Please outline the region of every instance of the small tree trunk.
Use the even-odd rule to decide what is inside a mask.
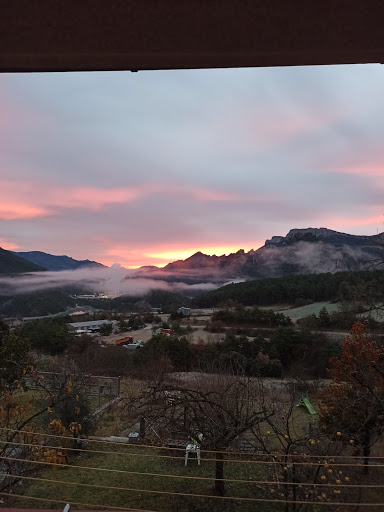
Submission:
[[[141,415],[140,420],[140,438],[143,439],[145,438],[146,434],[146,424],[145,419],[143,415]]]
[[[183,425],[184,429],[188,429],[189,428],[188,413],[188,406],[186,405],[184,405],[183,416]]]
[[[220,496],[224,496],[225,492],[224,475],[224,454],[221,452],[216,453],[215,477],[215,490],[216,494]]]

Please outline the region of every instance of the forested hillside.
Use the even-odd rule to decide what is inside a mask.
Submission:
[[[71,270],[84,267],[105,268],[105,266],[97,262],[88,260],[76,260],[65,255],[58,256],[38,251],[32,251],[28,252],[15,252],[14,254],[19,256],[35,264],[43,267],[49,270],[54,271]]]
[[[123,295],[110,300],[102,299],[73,299],[72,294],[80,292],[72,287],[65,287],[60,289],[44,290],[27,294],[9,295],[0,295],[0,315],[7,316],[21,316],[25,317],[36,316],[42,316],[64,312],[69,308],[79,305],[87,305],[99,309],[120,312],[124,312],[135,311],[141,308],[152,307],[157,307],[161,308],[163,312],[170,312],[175,310],[182,305],[186,306],[190,305],[190,299],[183,295],[161,290],[152,290],[145,296],[133,296]]]
[[[0,248],[0,274],[17,274],[25,272],[31,272],[42,271],[47,270],[40,266],[30,262],[23,258],[16,255],[9,251]]]
[[[41,316],[59,313],[65,311],[70,307],[74,307],[76,304],[75,300],[66,292],[62,290],[45,290],[26,294],[22,294],[10,296],[0,296],[0,315],[5,316],[21,316],[26,317]]]
[[[230,300],[245,305],[252,305],[265,306],[277,304],[294,304],[301,299],[313,301],[325,301],[341,299],[352,300],[364,298],[368,301],[382,300],[384,296],[384,270],[376,271],[342,272],[334,274],[318,274],[287,276],[276,278],[270,278],[227,285],[210,292],[200,295],[193,300],[193,307],[215,307]]]

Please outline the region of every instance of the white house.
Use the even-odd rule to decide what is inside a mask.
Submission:
[[[190,308],[186,307],[180,307],[177,311],[178,313],[184,315],[182,316],[189,317],[191,313],[191,312]]]

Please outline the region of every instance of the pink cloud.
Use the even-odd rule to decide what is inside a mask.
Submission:
[[[0,238],[0,247],[6,250],[15,251],[19,249],[21,248],[16,244],[8,241],[3,238]]]
[[[332,172],[343,174],[350,174],[362,176],[379,177],[384,178],[384,163],[366,163],[368,164],[350,165],[330,167],[328,170]]]
[[[39,217],[52,214],[57,207],[70,208],[76,208],[90,210],[98,210],[109,204],[120,203],[137,200],[144,195],[144,191],[139,188],[127,187],[109,189],[107,188],[85,187],[60,187],[43,183],[33,183],[4,181],[0,183],[0,218],[7,219]]]
[[[119,245],[113,245],[108,247],[105,251],[104,256],[100,257],[100,262],[110,267],[113,263],[118,262],[123,266],[129,268],[135,268],[144,265],[164,265],[164,261],[151,259],[145,256],[146,248],[138,249],[132,248],[132,245],[126,245],[123,244]]]
[[[144,184],[133,187],[105,188],[91,187],[60,187],[42,183],[2,181],[0,185],[0,217],[7,220],[14,219],[39,217],[53,214],[56,208],[75,208],[87,210],[99,210],[111,204],[125,203],[137,201],[145,197],[162,194],[179,198],[189,197],[193,200],[204,202],[208,202],[245,200],[247,198],[236,194],[180,184],[158,184],[154,183]]]
[[[253,126],[254,133],[263,140],[272,141],[279,141],[292,138],[303,134],[319,130],[330,125],[340,118],[335,112],[317,112],[316,115],[311,116],[307,114],[295,112],[293,116],[275,116],[267,115],[263,122],[257,124],[257,126]],[[252,128],[252,122],[250,119],[251,127]]]
[[[52,213],[46,205],[42,204],[39,198],[40,195],[44,195],[37,184],[23,182],[1,181],[0,184],[0,219],[5,220],[26,219],[46,216]]]
[[[354,217],[333,216],[325,217],[327,218],[322,217],[322,222],[324,222],[329,228],[334,229],[342,230],[346,228],[356,227],[371,226],[377,227],[380,231],[384,231],[384,216],[380,214],[372,216],[354,218]]]
[[[98,210],[109,204],[131,202],[139,199],[144,196],[144,191],[137,187],[113,188],[79,187],[69,188],[52,188],[50,196],[50,203],[57,206],[69,208],[76,208],[94,210]]]
[[[10,220],[30,218],[34,218],[49,215],[49,211],[47,209],[36,206],[24,204],[25,203],[12,203],[0,202],[0,219],[5,220]]]
[[[195,199],[202,202],[221,201],[235,201],[241,199],[241,195],[226,192],[222,192],[214,190],[190,187],[187,192]]]
[[[51,197],[52,204],[65,207],[75,207],[87,209],[99,209],[109,204],[131,202],[139,200],[142,198],[159,194],[176,197],[189,197],[194,200],[205,202],[216,201],[233,201],[241,199],[240,195],[231,193],[223,192],[211,189],[206,189],[182,184],[152,183],[138,185],[134,187],[126,187],[110,189],[102,189],[91,187],[83,187],[67,188],[64,194],[62,189],[56,191],[52,190]]]
[[[342,110],[338,111],[334,109],[330,110],[325,110],[315,109],[312,111],[303,111],[287,109],[277,109],[264,108],[258,104],[257,111],[253,108],[245,110],[241,103],[235,102],[232,104],[227,104],[225,112],[221,118],[214,121],[214,131],[220,133],[230,127],[232,133],[234,125],[238,133],[235,142],[240,145],[243,149],[255,149],[255,141],[265,144],[282,142],[302,135],[327,129],[337,122],[346,119],[348,112]]]

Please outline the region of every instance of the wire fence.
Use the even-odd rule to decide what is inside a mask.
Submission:
[[[250,457],[258,457],[265,458],[272,457],[276,458],[280,457],[284,457],[284,453],[278,452],[265,453],[257,452],[245,452],[233,450],[212,450],[200,449],[201,453],[213,454],[246,455]],[[0,431],[5,431],[12,432],[24,435],[38,436],[44,438],[42,439],[54,438],[62,440],[74,440],[73,436],[65,436],[45,433],[41,433],[33,431],[12,429],[13,428],[0,427]],[[129,446],[131,449],[133,446],[131,442],[116,441],[108,439],[99,439],[91,437],[87,437],[87,443],[110,445],[117,446]],[[384,456],[369,456],[369,457],[361,455],[327,455],[328,459],[350,459],[354,460],[359,459],[363,460],[367,459],[377,461],[384,461]],[[169,452],[175,451],[179,452],[183,450],[183,447],[161,446],[155,445],[135,444],[134,448],[147,449],[165,450]],[[293,459],[298,458],[315,459],[317,460],[324,456],[317,454],[318,455],[308,454],[300,454],[290,453],[289,457]],[[118,452],[110,452],[114,454]],[[110,453],[108,452],[100,452],[103,453]]]
[[[39,449],[58,449],[75,454],[86,453],[92,455],[105,457],[110,456],[159,459],[184,460],[184,456],[178,455],[180,449],[161,446],[143,445],[91,439],[89,443],[102,444],[117,448],[117,450],[87,449],[66,447],[62,448],[53,446],[47,442],[69,440],[74,441],[73,437],[39,433],[31,431],[1,428],[0,431],[24,436],[25,440],[0,441],[0,452],[3,446],[36,450],[27,458],[21,453],[12,457],[12,448],[9,455],[0,455],[0,461],[18,464],[11,472],[6,472],[0,463],[0,478],[27,483],[38,482],[58,486],[61,490],[70,487],[78,489],[97,489],[110,492],[157,496],[187,498],[245,503],[266,503],[326,506],[331,507],[359,507],[380,509],[384,510],[384,502],[350,501],[333,501],[329,498],[314,500],[310,498],[306,499],[292,499],[292,495],[287,495],[284,499],[249,496],[225,496],[196,492],[184,492],[160,489],[150,489],[134,486],[119,486],[77,481],[62,480],[45,476],[32,476],[26,471],[16,471],[22,462],[26,467],[46,469],[67,468],[78,471],[84,471],[96,475],[109,474],[134,476],[150,480],[154,478],[162,482],[174,480],[204,482],[222,481],[229,484],[243,484],[256,486],[270,491],[273,487],[285,489],[305,488],[313,490],[317,488],[320,497],[328,488],[331,496],[335,492],[341,492],[340,489],[373,490],[384,496],[384,483],[359,483],[322,481],[302,482],[278,479],[242,478],[219,478],[212,476],[173,474],[163,472],[139,471],[83,465],[71,463],[53,462],[46,460],[36,460]],[[372,457],[374,463],[367,464],[352,462],[353,456],[337,456],[325,457],[317,455],[293,454],[294,458],[289,466],[332,469],[341,473],[340,468],[374,468],[378,470],[384,467],[384,457]],[[219,459],[223,463],[255,465],[262,467],[284,466],[286,460],[283,453],[255,454],[235,458],[242,453],[230,451],[224,459],[222,451],[202,450],[208,457],[201,459],[206,462],[215,462]],[[53,500],[58,503],[65,503],[69,502],[73,505],[96,509],[110,509],[132,511],[141,510],[136,508],[95,504],[72,501],[69,494],[67,500]],[[43,497],[12,493],[12,499],[30,499],[44,502]],[[170,450],[173,455],[163,455],[161,450]],[[0,495],[10,496],[2,491]],[[283,467],[287,471],[292,468]]]
[[[91,375],[82,375],[80,377],[81,381],[85,384],[89,393],[94,396],[102,394],[106,394],[112,397],[120,395],[121,383],[120,377],[101,376]],[[24,378],[29,389],[36,390],[41,389],[41,384],[43,381],[45,387],[54,389],[58,382],[66,381],[72,378],[76,379],[80,376],[63,373],[39,371],[37,379],[34,374],[26,374]]]

